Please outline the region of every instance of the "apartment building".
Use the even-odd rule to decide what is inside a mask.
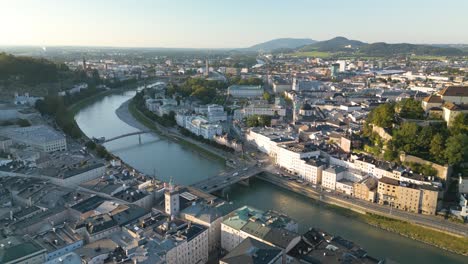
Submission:
[[[398,209],[416,213],[420,213],[430,215],[435,215],[438,208],[439,190],[437,187],[430,185],[417,185],[412,183],[400,182],[390,178],[384,177],[379,180],[378,187],[378,200],[379,204],[388,204]]]
[[[302,159],[308,159],[313,157],[317,159],[320,154],[320,150],[313,145],[309,144],[295,143],[288,144],[283,144],[279,145],[276,149],[276,164],[285,169],[295,173],[299,174],[304,167],[304,163],[303,163]]]
[[[399,181],[391,178],[386,177],[382,177],[384,178],[379,179],[377,192],[378,194],[378,203],[384,205],[386,205],[395,206],[398,195],[398,193]]]
[[[341,166],[335,165],[333,165],[323,171],[322,174],[322,187],[328,189],[333,190],[337,189],[336,188],[337,181],[344,179],[345,177],[346,172],[346,168]]]
[[[222,126],[219,124],[213,124],[208,121],[205,117],[199,116],[186,116],[185,121],[185,128],[191,132],[192,133],[198,136],[201,136],[206,139],[213,139],[214,136],[223,134],[222,133]]]
[[[246,139],[251,142],[255,144],[260,151],[265,153],[271,156],[276,156],[276,149],[278,144],[283,144],[296,142],[297,138],[292,134],[287,132],[283,129],[269,128],[251,128],[246,134]]]
[[[373,177],[369,177],[357,182],[354,183],[353,188],[354,194],[353,192],[354,197],[371,202],[375,202],[377,191],[378,180]]]
[[[318,159],[314,158],[309,158],[311,159],[301,159],[301,161],[297,163],[296,173],[299,175],[306,181],[316,185],[321,183],[322,181],[322,177],[323,171],[326,167],[326,163]]]

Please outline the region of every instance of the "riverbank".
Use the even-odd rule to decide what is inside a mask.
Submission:
[[[336,199],[331,199],[327,196],[322,196],[316,192],[301,188],[300,190],[287,181],[285,182],[280,179],[273,179],[274,176],[260,175],[257,178],[298,194],[308,197],[320,203],[325,207],[347,217],[350,217],[359,221],[384,230],[439,248],[454,253],[461,255],[468,256],[468,238],[465,236],[456,236],[448,233],[405,221],[367,212],[363,208],[347,206],[341,203]]]
[[[151,120],[138,110],[135,105],[132,99],[130,99],[125,102],[116,110],[116,114],[119,118],[121,120],[127,124],[138,129],[143,130],[149,129],[156,133],[159,136],[165,137],[179,144],[193,149],[205,156],[219,161],[226,162],[226,156],[221,154],[217,151],[211,149],[206,146],[201,145],[201,143],[195,142],[191,139],[175,133],[167,128],[164,127]]]

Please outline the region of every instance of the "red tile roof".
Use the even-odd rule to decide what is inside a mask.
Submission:
[[[447,87],[443,89],[440,93],[440,95],[445,96],[457,96],[468,97],[468,86],[450,86],[452,87]]]

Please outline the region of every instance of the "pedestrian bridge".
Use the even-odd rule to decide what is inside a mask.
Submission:
[[[118,136],[107,139],[105,137],[97,138],[97,139],[95,138],[94,140],[102,144],[106,143],[123,138],[132,136],[137,135],[139,136],[139,141],[141,144],[141,135],[144,134],[151,133],[151,131],[149,130],[143,130],[145,131],[140,131],[123,134]]]

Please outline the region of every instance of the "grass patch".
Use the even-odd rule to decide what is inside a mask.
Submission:
[[[344,216],[349,217],[368,224],[409,238],[444,249],[462,255],[468,255],[468,238],[455,236],[431,229],[403,221],[387,217],[369,213],[365,214],[361,214],[348,209],[331,204],[324,204],[323,207],[333,211]]]
[[[382,216],[371,214],[365,214],[360,217],[367,223],[380,228],[393,232],[398,233],[404,236],[426,243],[464,255],[468,255],[468,238],[464,237],[457,237],[438,231],[426,228],[406,222]]]
[[[297,52],[289,54],[287,55],[298,57],[313,57],[324,58],[328,58],[332,56],[334,54],[330,52],[314,51],[309,51],[307,52]]]
[[[441,61],[446,60],[446,57],[444,56],[440,56],[422,55],[413,55],[415,56],[410,56],[411,60],[416,60],[431,61],[429,60],[436,61]]]

